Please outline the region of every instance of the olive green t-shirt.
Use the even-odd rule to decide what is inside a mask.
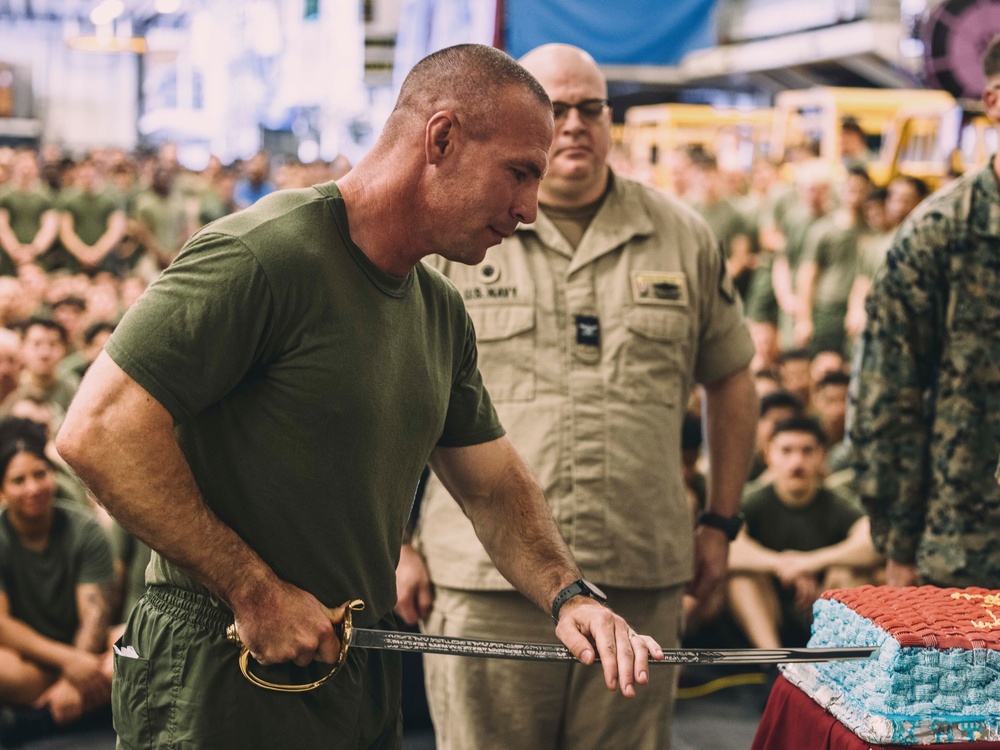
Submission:
[[[125,210],[123,203],[109,192],[88,193],[77,189],[71,189],[61,196],[60,209],[72,216],[74,233],[87,245],[94,245],[107,231],[110,217],[116,212]]]
[[[749,236],[751,231],[748,223],[745,219],[729,200],[723,199],[711,204],[703,203],[692,204],[692,208],[703,217],[722,246],[727,258],[731,256],[731,246],[734,239],[741,235]]]
[[[147,228],[155,237],[164,252],[175,255],[186,239],[186,212],[183,198],[178,192],[165,197],[150,189],[141,192],[136,196],[132,212],[133,217]]]
[[[391,277],[375,266],[351,240],[345,206],[334,182],[316,187],[272,193],[247,210],[221,219],[195,235],[179,256],[129,311],[106,346],[110,356],[174,416],[180,443],[208,506],[255,550],[277,575],[333,606],[357,596],[368,604],[359,621],[374,623],[395,605],[395,566],[415,487],[434,446],[459,447],[495,440],[504,433],[478,372],[474,330],[458,293],[438,273],[420,264],[404,278]],[[181,569],[155,555],[148,580],[202,591]]]
[[[748,535],[768,549],[779,551],[783,550],[814,551],[843,541],[854,523],[863,516],[862,512],[845,498],[825,488],[820,488],[811,503],[802,507],[791,507],[782,502],[777,495],[773,484],[769,484],[746,495],[741,504]]]
[[[814,294],[814,305],[833,305],[846,303],[858,269],[858,252],[859,240],[863,233],[858,226],[842,226],[838,223],[837,214],[831,214],[818,220],[810,227],[805,240],[801,262],[810,261],[816,264],[818,271]]]
[[[87,583],[110,584],[113,580],[112,556],[108,539],[99,522],[84,511],[57,503],[54,509],[53,522],[48,545],[44,551],[34,551],[23,546],[5,511],[0,511],[0,590],[7,594],[11,614],[44,636],[63,643],[71,643],[79,626],[76,591],[78,585]]]
[[[0,209],[8,212],[9,223],[13,233],[20,243],[26,244],[32,242],[40,229],[42,217],[46,212],[54,209],[55,205],[52,199],[47,193],[40,190],[23,191],[19,190],[11,190],[0,195]]]
[[[881,233],[868,233],[860,239],[858,249],[858,275],[866,277],[870,280],[874,278],[877,272],[883,264],[895,237],[895,229]]]
[[[778,227],[784,236],[786,242],[784,252],[792,272],[798,270],[805,244],[806,236],[816,219],[807,206],[797,202],[787,207],[778,222]]]

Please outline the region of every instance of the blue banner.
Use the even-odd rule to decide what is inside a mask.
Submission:
[[[552,0],[505,0],[506,50],[516,58],[542,44],[556,42],[575,45],[588,51],[599,64],[646,65],[676,65],[688,51],[714,46],[715,42],[713,16],[716,0]]]

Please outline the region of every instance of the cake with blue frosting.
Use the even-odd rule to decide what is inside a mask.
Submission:
[[[911,745],[937,743],[1000,740],[1000,591],[976,588],[946,589],[928,586],[899,588],[867,586],[826,592],[815,604],[810,648],[874,647],[878,650],[866,660],[840,661],[788,664],[781,666],[784,676],[864,740],[872,743]]]

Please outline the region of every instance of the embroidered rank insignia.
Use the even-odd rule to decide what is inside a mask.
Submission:
[[[659,304],[683,307],[687,307],[689,302],[686,275],[680,272],[666,272],[638,271],[633,273],[633,299],[636,303],[645,304]]]
[[[595,316],[583,315],[575,315],[576,333],[576,343],[580,345],[600,347],[600,325],[599,318]]]

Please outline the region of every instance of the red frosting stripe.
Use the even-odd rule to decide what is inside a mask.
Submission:
[[[839,589],[825,592],[822,597],[840,602],[886,631],[904,647],[923,647],[1000,650],[1000,591],[978,588],[941,588],[930,586],[900,588],[868,585],[850,589]]]

